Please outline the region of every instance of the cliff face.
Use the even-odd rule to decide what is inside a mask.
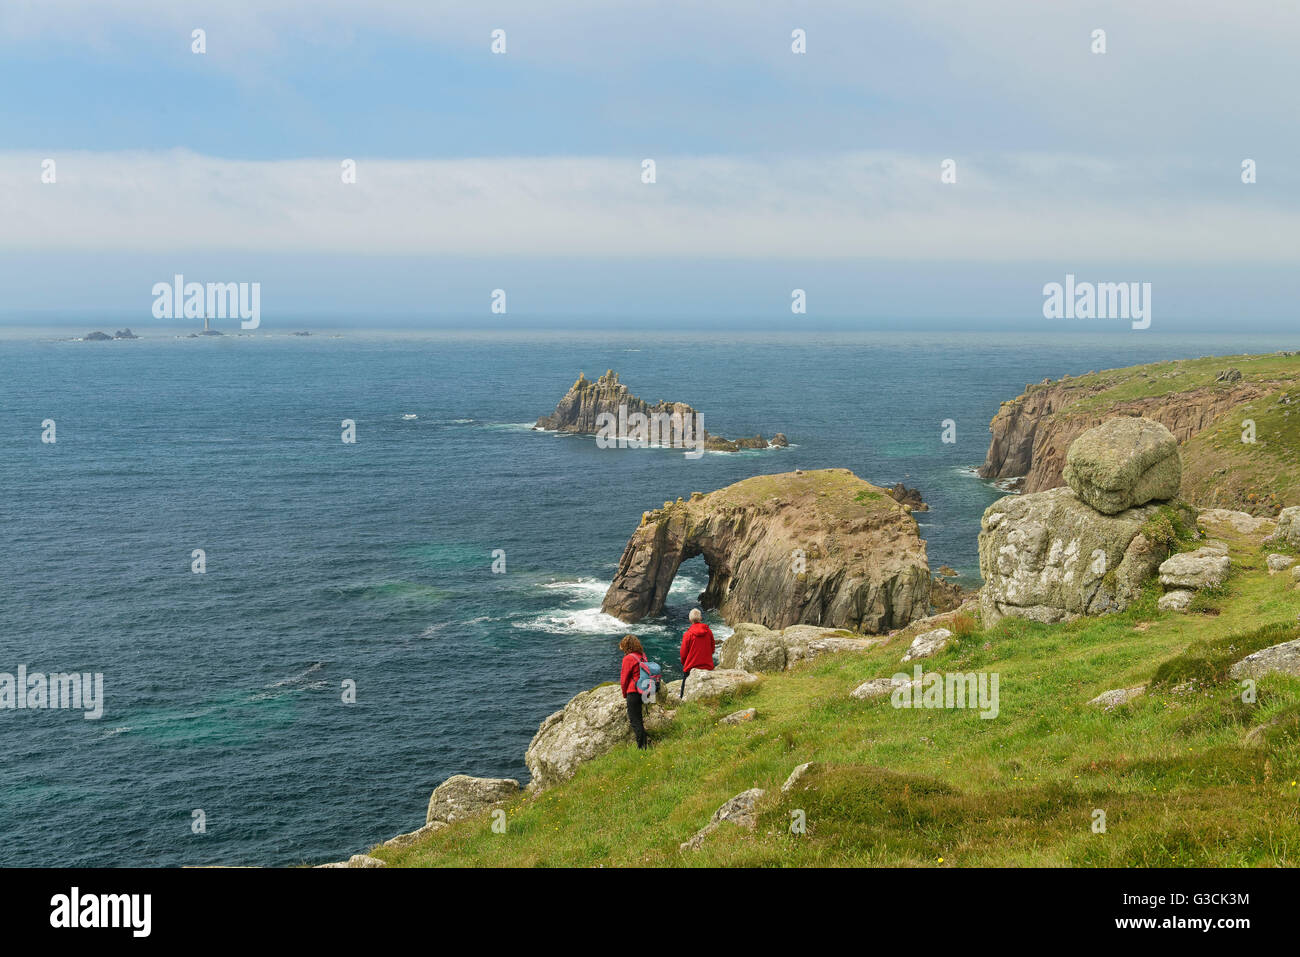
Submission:
[[[661,613],[670,586],[682,561],[703,554],[710,577],[700,604],[720,610],[726,622],[750,621],[775,629],[801,623],[876,633],[899,627],[928,614],[931,581],[925,547],[907,510],[882,490],[841,468],[755,477],[706,495],[698,493],[643,514],[641,524],[628,542],[601,610],[629,622]]]
[[[694,426],[698,412],[687,403],[662,401],[653,405],[634,395],[612,370],[608,371],[593,382],[581,374],[558,404],[551,415],[539,417],[534,429],[596,435],[601,431],[599,419],[603,415],[609,415],[621,422],[634,415],[652,416],[667,416],[678,423]],[[788,441],[782,433],[776,433],[770,441],[761,435],[733,440],[710,434],[705,430],[704,447],[709,451],[734,451],[788,446]]]
[[[1166,426],[1183,446],[1184,471],[1180,497],[1200,505],[1221,505],[1268,513],[1281,507],[1275,472],[1266,462],[1272,457],[1290,458],[1299,443],[1295,430],[1282,426],[1259,434],[1255,444],[1240,441],[1247,418],[1267,418],[1259,405],[1274,402],[1300,383],[1300,359],[1285,353],[1270,356],[1214,358],[1153,364],[1030,385],[1020,397],[1004,403],[990,423],[991,441],[979,475],[987,479],[1021,479],[1020,490],[1030,493],[1061,487],[1068,447],[1081,433],[1115,416],[1143,416]],[[1244,466],[1231,490],[1223,489],[1222,476]]]

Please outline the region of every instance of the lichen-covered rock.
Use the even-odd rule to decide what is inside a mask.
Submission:
[[[1242,511],[1220,508],[1201,509],[1196,521],[1209,531],[1222,534],[1228,531],[1246,535],[1267,534],[1274,531],[1276,523],[1272,519],[1254,516]]]
[[[924,542],[911,515],[885,492],[842,468],[756,476],[701,497],[667,503],[662,509],[646,512],[628,543],[601,607],[604,612],[629,622],[660,613],[681,563],[702,554],[709,571],[708,585],[700,600],[703,607],[717,607],[728,624],[751,621],[775,630],[802,623],[877,635],[928,614],[931,584]]]
[[[738,623],[724,643],[720,654],[719,663],[723,668],[740,669],[751,672],[774,672],[788,669],[801,661],[810,660],[825,652],[866,651],[883,643],[881,638],[856,638],[817,626],[796,625],[780,630],[773,630],[754,623]]]
[[[755,708],[748,708],[729,714],[718,723],[726,725],[735,725],[752,721],[756,718],[757,712]]]
[[[750,830],[754,829],[757,823],[755,808],[757,803],[766,793],[765,789],[753,788],[734,797],[722,805],[712,816],[709,823],[690,839],[680,845],[680,851],[697,850],[709,836],[725,821]]]
[[[787,793],[794,789],[805,776],[818,769],[820,765],[816,762],[806,762],[795,767],[788,776],[781,789],[782,793]]]
[[[899,687],[915,685],[917,681],[896,676],[895,677],[870,679],[857,687],[849,694],[853,698],[859,700],[871,700],[889,695]]]
[[[1273,553],[1266,556],[1266,563],[1269,574],[1275,574],[1288,569],[1295,565],[1296,561],[1295,557],[1278,553]]]
[[[1143,583],[1151,578],[1168,552],[1141,533],[1145,524],[1156,516],[1162,506],[1149,504],[1111,515],[1102,514],[1078,498],[1071,488],[1062,487],[1043,492],[1001,498],[984,512],[979,539],[980,569],[985,581],[979,602],[986,627],[1010,615],[1051,623],[1082,615],[1095,615],[1124,609],[1137,597]],[[1190,509],[1179,508],[1179,519],[1190,526],[1194,520]]]
[[[1226,579],[1230,566],[1230,557],[1210,548],[1199,548],[1194,551],[1174,554],[1159,565],[1159,582],[1168,587],[1195,590],[1219,586]]]
[[[518,781],[511,779],[480,778],[458,773],[447,779],[432,792],[427,811],[426,824],[440,822],[447,824],[482,813],[516,796],[520,787]]]
[[[1194,592],[1186,589],[1175,589],[1164,594],[1158,601],[1158,610],[1165,611],[1186,612],[1194,596]]]
[[[1229,673],[1233,679],[1250,678],[1258,678],[1277,673],[1300,676],[1300,638],[1268,647],[1247,656],[1232,666]]]
[[[432,821],[414,831],[398,835],[384,842],[383,847],[400,848],[409,846],[418,842],[425,837],[440,829],[447,827],[447,823],[443,821]]]
[[[1122,705],[1145,693],[1146,684],[1124,689],[1115,689],[1107,691],[1090,700],[1088,704],[1102,707],[1104,711],[1109,712]]]
[[[901,660],[904,663],[921,658],[931,656],[947,647],[953,634],[948,628],[938,628],[919,635],[914,639],[909,648]]]
[[[1282,509],[1278,516],[1274,536],[1276,542],[1300,549],[1300,506],[1292,506]]]
[[[1161,424],[1147,418],[1122,416],[1110,419],[1080,435],[1069,447],[1063,477],[1079,498],[1105,514],[1113,515],[1152,501],[1166,501],[1177,497],[1181,480],[1181,464],[1174,435]]]
[[[530,790],[540,790],[572,777],[581,764],[622,745],[636,741],[626,711],[626,702],[617,683],[600,686],[575,696],[563,709],[552,714],[541,723],[525,754],[525,762],[531,774]],[[664,708],[664,702],[676,702],[676,694],[670,699],[662,692],[657,703],[644,705],[643,716],[647,730],[661,730],[675,714]]]
[[[729,692],[754,684],[759,680],[758,676],[743,670],[726,668],[709,671],[693,670],[686,682],[686,690],[684,700],[681,696],[682,680],[665,683],[659,702],[671,704],[682,700],[689,702],[711,700],[721,697]]]

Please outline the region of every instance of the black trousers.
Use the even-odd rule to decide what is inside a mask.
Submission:
[[[683,701],[684,699],[685,689],[687,680],[692,669],[686,669],[684,672],[682,682],[680,688],[680,696]]]
[[[626,695],[626,702],[628,717],[636,738],[638,748],[645,749],[647,738],[643,720],[643,702],[639,692],[635,691]]]

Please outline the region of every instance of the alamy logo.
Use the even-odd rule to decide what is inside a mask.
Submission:
[[[1151,282],[1112,283],[1075,282],[1074,274],[1066,274],[1064,285],[1053,281],[1043,286],[1043,317],[1050,319],[1086,319],[1090,318],[1131,320],[1132,329],[1146,329],[1151,325]]]
[[[129,928],[136,938],[148,937],[151,932],[151,894],[82,894],[77,886],[73,886],[68,894],[55,894],[50,901],[51,906],[50,925],[54,928]]]
[[[258,329],[260,322],[260,282],[241,282],[211,283],[185,282],[183,275],[175,274],[172,283],[160,282],[153,284],[151,293],[154,297],[152,315],[159,319],[203,319],[205,332],[209,330],[209,319],[240,318],[242,330]]]
[[[891,704],[896,708],[939,709],[979,709],[981,719],[995,719],[1000,712],[999,693],[999,673],[923,673],[922,665],[914,665],[913,675],[898,673],[892,676],[894,688],[891,694]]]
[[[679,412],[647,414],[637,412],[629,414],[626,404],[620,404],[617,416],[610,412],[602,412],[596,416],[596,444],[600,448],[655,447],[688,448],[692,451],[685,452],[686,458],[697,459],[704,454],[706,439],[701,414],[685,415]]]
[[[0,710],[33,709],[74,709],[84,711],[83,718],[95,721],[103,715],[103,673],[51,673],[33,672],[29,674],[25,665],[19,665],[16,674],[0,671]]]

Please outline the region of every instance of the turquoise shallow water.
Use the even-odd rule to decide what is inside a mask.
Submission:
[[[598,613],[603,592],[643,509],[765,472],[843,465],[880,484],[901,480],[922,490],[932,510],[919,516],[933,568],[944,562],[974,576],[979,513],[1000,494],[968,473],[983,460],[990,416],[1029,381],[1163,358],[1295,347],[1279,338],[975,334],[703,337],[589,334],[539,337],[146,338],[130,343],[0,339],[0,670],[103,671],[106,713],[97,722],[63,711],[0,711],[0,865],[282,864],[336,859],[422,823],[430,789],[453,772],[526,778],[522,755],[539,721],[578,691],[615,676],[623,627]],[[785,431],[792,448],[690,459],[668,449],[597,450],[593,439],[530,432],[582,369],[591,377],[611,367],[641,397],[683,399],[703,411],[708,430],[730,436]],[[682,570],[664,619],[635,626],[653,654],[668,662],[706,572],[698,558]],[[190,574],[192,549],[207,550],[207,574]],[[357,421],[357,444],[340,442],[341,419]],[[41,421],[57,421],[57,444],[39,442]],[[941,422],[957,420],[957,444],[940,443]],[[492,550],[506,550],[506,574],[492,574]],[[343,682],[356,681],[357,703],[341,703]],[[205,812],[207,833],[191,833],[193,810]]]

